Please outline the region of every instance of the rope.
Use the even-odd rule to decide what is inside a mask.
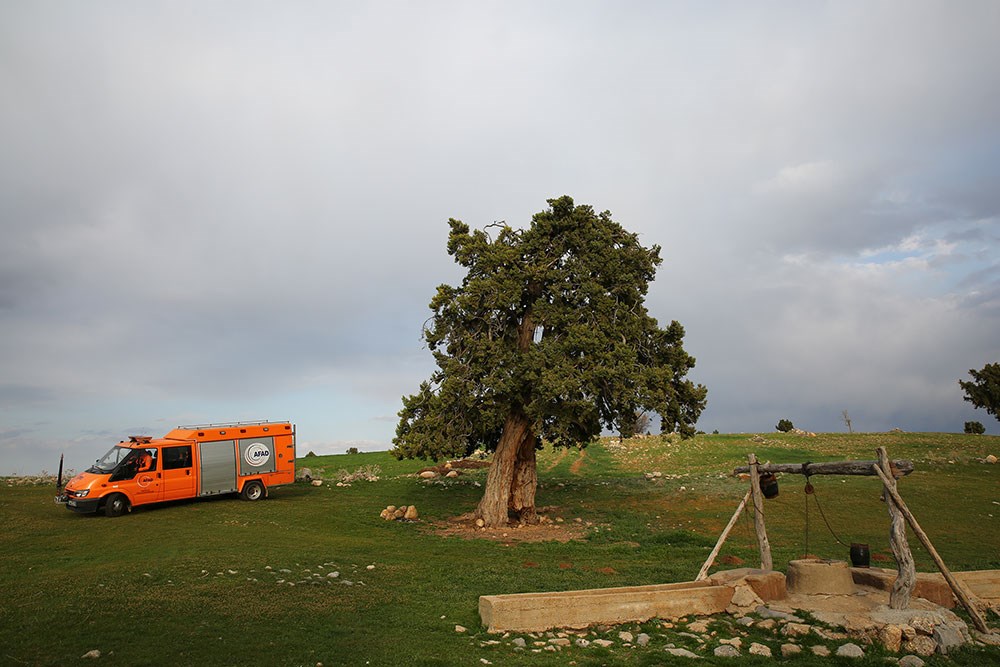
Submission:
[[[850,548],[850,545],[843,542],[832,528],[829,523],[821,506],[818,499],[818,494],[813,493],[814,498],[818,509],[823,520],[831,534],[840,545]],[[808,497],[807,499],[807,507],[808,505]]]

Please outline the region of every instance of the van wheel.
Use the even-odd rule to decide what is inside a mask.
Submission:
[[[129,506],[127,498],[122,494],[115,493],[108,497],[105,506],[105,515],[108,517],[116,517],[120,516],[128,510]]]
[[[254,501],[258,500],[264,497],[264,487],[262,483],[258,481],[250,481],[245,484],[241,492],[240,496],[243,500]]]

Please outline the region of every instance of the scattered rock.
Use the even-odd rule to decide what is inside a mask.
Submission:
[[[797,655],[801,653],[802,649],[799,645],[789,643],[781,644],[780,650],[782,657],[789,657]]]
[[[776,626],[777,622],[775,619],[765,619],[756,623],[755,625],[758,629],[767,630],[772,630]]]
[[[613,641],[602,639],[594,639],[591,643],[600,647],[607,648],[613,645]]]
[[[101,651],[96,649],[87,652],[80,658],[89,659],[95,659],[101,657]]]
[[[417,509],[415,505],[410,505],[405,511],[404,515],[404,519],[410,521],[416,521],[419,517]]]
[[[827,657],[831,654],[830,650],[826,646],[820,645],[815,645],[809,648],[813,654],[820,657]]]
[[[997,456],[991,454],[985,457],[985,462],[989,464],[996,464],[998,460]]]
[[[772,609],[766,606],[760,606],[755,609],[757,614],[766,619],[775,619],[791,621],[798,623],[802,623],[804,619],[789,613]]]
[[[622,631],[618,633],[618,635],[620,640],[626,643],[632,643],[634,640],[634,635],[630,632],[626,631]]]
[[[579,647],[584,648],[589,646],[591,642],[584,638],[577,638],[574,643]]]
[[[745,616],[736,619],[735,623],[741,626],[748,627],[754,625],[754,621],[751,617]]]
[[[942,624],[936,626],[933,632],[932,637],[937,644],[937,651],[946,655],[950,652],[961,647],[967,640],[960,631],[951,625]]]
[[[485,526],[485,522],[482,518],[478,518],[477,520],[476,518],[475,524],[477,527],[482,528]]]
[[[836,651],[836,655],[840,657],[859,658],[864,658],[864,652],[861,647],[853,643],[848,643],[840,646]]]
[[[690,632],[703,634],[708,632],[708,620],[700,620],[688,624],[688,629]]]
[[[313,478],[311,468],[304,468],[297,469],[295,477],[296,481],[302,481],[311,482]]]
[[[924,667],[925,663],[926,662],[919,657],[914,655],[908,655],[901,658],[898,663],[899,667]]]
[[[680,648],[666,648],[665,651],[670,654],[678,657],[695,658],[699,658],[700,656],[686,649]]]
[[[450,470],[445,476],[448,478],[454,478],[458,477],[460,473],[456,470]]]
[[[548,640],[548,644],[555,646],[569,646],[571,641],[567,638],[553,638]]]
[[[730,645],[738,649],[742,647],[742,641],[738,636],[733,638],[724,638],[719,640],[720,644],[725,644]]]
[[[935,652],[937,647],[936,642],[930,637],[919,633],[916,637],[904,643],[904,650],[914,653],[920,656],[932,656]]]
[[[516,647],[520,647],[522,648],[526,647],[526,640],[520,637],[519,637],[512,640],[512,644]]]
[[[419,473],[419,476],[424,479],[432,479],[437,477],[440,475],[436,471],[430,470]]]
[[[891,652],[895,653],[899,651],[902,643],[903,634],[900,626],[891,624],[882,627],[879,631],[878,636],[879,641]]]
[[[751,643],[749,649],[749,653],[753,655],[757,655],[765,657],[772,657],[772,653],[771,649],[767,646],[762,644],[756,643]]]
[[[650,636],[645,633],[640,633],[636,638],[636,643],[640,646],[647,646],[650,640]]]
[[[738,657],[741,655],[738,649],[728,644],[724,644],[714,648],[713,654],[718,657]]]
[[[781,628],[781,634],[787,637],[805,636],[811,632],[811,626],[806,624],[789,622]]]
[[[323,485],[323,480],[317,479],[311,480],[311,485],[315,487],[319,487]]]
[[[463,626],[459,625],[455,625],[455,629],[454,627],[456,633],[465,633],[468,629]]]

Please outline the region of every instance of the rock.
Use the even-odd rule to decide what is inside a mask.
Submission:
[[[455,629],[454,627],[456,633],[465,633],[468,629],[463,626],[459,625],[455,625]]]
[[[310,468],[301,468],[296,471],[296,475],[295,477],[296,481],[303,481],[312,482],[312,472]]]
[[[574,643],[579,647],[584,648],[589,646],[591,642],[584,638],[577,638]]]
[[[748,627],[754,625],[754,620],[750,617],[746,616],[742,616],[736,619],[735,623],[741,626]]]
[[[756,628],[764,630],[772,630],[776,626],[777,622],[775,619],[765,619],[756,623]]]
[[[898,663],[899,667],[924,667],[925,661],[918,657],[914,655],[908,655],[901,658]]]
[[[794,656],[800,654],[802,650],[800,646],[795,644],[787,643],[781,645],[780,649],[782,657],[789,657]]]
[[[688,624],[687,628],[690,632],[703,634],[708,632],[708,620],[700,620]]]
[[[856,644],[852,643],[848,643],[840,646],[836,651],[836,655],[840,657],[859,658],[864,658],[864,652],[862,648]]]
[[[789,622],[781,628],[781,634],[787,637],[803,636],[808,635],[811,631],[811,626],[806,624]]]
[[[520,637],[518,637],[511,641],[513,646],[522,648],[526,647],[526,640]]]
[[[754,611],[763,618],[768,619],[775,619],[791,621],[798,623],[802,623],[803,619],[792,614],[772,609],[766,606],[760,606]]]
[[[742,641],[738,636],[733,638],[724,638],[719,640],[720,644],[725,644],[730,645],[738,649],[742,647]]]
[[[455,478],[459,476],[459,472],[455,470],[450,470],[445,476],[448,478]]]
[[[766,657],[771,657],[772,653],[771,649],[767,646],[762,644],[756,643],[752,643],[748,649],[750,654],[755,655]]]
[[[477,519],[476,518],[475,524],[477,527],[482,528],[485,526],[485,521],[481,518]]]
[[[430,470],[419,473],[419,477],[426,479],[432,479],[438,477],[440,473]]]
[[[96,649],[87,652],[80,658],[89,659],[95,659],[101,657],[101,651]]]
[[[821,657],[828,657],[831,653],[829,649],[825,646],[821,645],[815,645],[810,647],[811,652],[815,655]]]
[[[909,624],[920,634],[929,636],[933,634],[935,626],[935,619],[928,616],[915,616],[910,619]]]
[[[311,485],[315,487],[319,487],[323,485],[323,480],[319,479],[313,479],[315,480],[311,480]]]
[[[740,653],[738,649],[728,644],[718,646],[714,649],[713,654],[718,657],[740,657]]]
[[[991,646],[1000,646],[1000,633],[996,632],[988,633],[983,633],[973,628],[972,633],[973,637],[978,641]]]
[[[890,624],[882,627],[879,631],[878,636],[879,641],[885,646],[887,650],[894,653],[899,652],[902,642],[903,634],[900,626]]]
[[[620,640],[626,643],[632,643],[634,640],[634,635],[630,632],[626,631],[622,631],[618,633],[618,635]]]
[[[548,644],[555,646],[569,646],[571,641],[567,638],[553,638],[548,640]]]
[[[937,646],[936,642],[931,637],[924,635],[918,635],[912,639],[905,642],[903,646],[905,651],[914,653],[920,656],[930,656],[935,653]]]
[[[678,657],[695,658],[699,658],[700,656],[686,649],[680,648],[666,648],[665,651],[670,654]]]
[[[762,601],[753,590],[750,586],[744,585],[736,586],[731,604],[737,607],[756,607],[762,605]]]
[[[987,456],[986,455],[985,461],[989,464],[996,464],[998,460],[997,456],[991,454]]]
[[[394,513],[397,508],[398,507],[394,505],[390,505],[385,509],[390,513]]]
[[[383,509],[380,514],[380,518],[387,520],[391,520],[392,513],[387,509]]]
[[[416,506],[412,505],[406,508],[403,519],[413,521],[418,520],[418,512]]]
[[[607,648],[613,645],[613,641],[602,639],[594,639],[591,643],[600,647]]]
[[[401,509],[397,509],[393,514],[393,519],[396,520],[403,519],[405,515],[405,511]]]
[[[640,646],[647,646],[650,640],[650,636],[645,633],[640,633],[636,638],[636,644]]]
[[[932,635],[933,640],[937,643],[937,652],[947,655],[949,652],[959,648],[965,644],[966,639],[960,631],[951,625],[942,624],[936,626]]]

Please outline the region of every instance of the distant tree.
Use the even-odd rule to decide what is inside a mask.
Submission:
[[[842,417],[848,429],[850,434],[853,434],[852,421],[849,414],[846,409],[842,411]]]
[[[660,259],[658,246],[647,248],[605,213],[563,197],[548,201],[550,208],[533,216],[530,227],[518,230],[500,222],[475,232],[459,220],[449,220],[448,251],[467,272],[460,286],[441,285],[430,304],[433,314],[423,332],[438,367],[415,394],[404,397],[392,453],[399,458],[429,458],[465,456],[479,448],[494,452],[477,514],[490,528],[507,524],[510,519],[535,522],[536,452],[544,439],[556,446],[577,446],[593,440],[604,428],[617,431],[640,410],[659,413],[665,427],[686,436],[694,435],[696,422],[705,406],[707,390],[685,378],[696,361],[683,349],[684,328],[676,321],[661,329],[643,304]]]
[[[352,447],[347,448],[346,453],[350,455],[358,454],[360,453],[358,448],[352,446]]]
[[[979,371],[970,368],[969,373],[972,377],[973,381],[958,381],[965,393],[964,400],[973,404],[974,408],[983,408],[1000,421],[1000,363],[988,363]]]
[[[639,411],[634,414],[634,418],[630,421],[627,417],[623,417],[619,432],[620,439],[626,439],[638,435],[642,435],[646,433],[651,422],[649,415],[644,412]]]
[[[969,434],[985,434],[985,428],[981,422],[975,421],[966,421],[964,424],[964,433]]]
[[[790,420],[786,419],[781,419],[776,426],[776,430],[780,432],[788,432],[794,429],[794,425]]]

